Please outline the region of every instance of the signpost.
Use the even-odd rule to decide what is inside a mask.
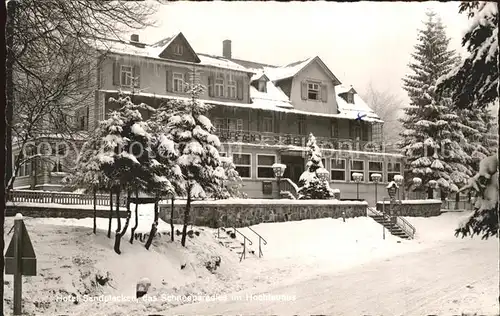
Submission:
[[[13,307],[14,315],[21,315],[22,311],[22,276],[36,276],[36,256],[21,214],[19,213],[15,215],[14,224],[14,233],[5,255],[5,274],[10,275],[14,275],[14,305]]]

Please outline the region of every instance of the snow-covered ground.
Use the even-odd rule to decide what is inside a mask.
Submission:
[[[461,254],[460,249],[472,249],[479,253],[496,241],[483,241],[475,239],[458,239],[453,236],[454,229],[469,213],[453,212],[430,218],[407,218],[417,228],[417,238],[413,240],[402,240],[386,232],[384,241],[382,237],[382,227],[370,218],[338,219],[321,219],[292,222],[259,224],[251,227],[266,240],[268,245],[262,245],[264,256],[260,258],[250,255],[240,263],[237,254],[222,246],[213,236],[214,229],[193,227],[201,235],[188,239],[187,248],[180,247],[179,236],[173,244],[165,233],[170,231],[170,225],[160,220],[159,227],[162,236],[155,240],[149,252],[139,240],[129,245],[127,234],[122,241],[122,254],[117,256],[112,249],[114,240],[106,237],[107,219],[98,219],[98,235],[92,235],[92,219],[25,218],[25,222],[34,245],[38,260],[38,276],[24,278],[23,291],[25,300],[23,309],[32,314],[58,314],[81,315],[99,314],[114,315],[164,314],[176,311],[173,306],[190,303],[186,300],[222,299],[233,293],[277,293],[279,288],[318,287],[318,278],[335,282],[340,275],[344,283],[354,271],[364,272],[351,280],[356,284],[360,284],[359,278],[371,279],[366,272],[377,274],[373,269],[390,258],[394,258],[418,270],[420,254],[427,254],[426,260],[436,261],[451,260],[453,254]],[[140,210],[140,222],[137,232],[149,232],[153,214],[152,205],[143,205]],[[142,277],[150,278],[152,285],[145,299],[135,300],[135,284]],[[222,257],[221,267],[212,275],[203,264],[215,255]],[[257,252],[259,241],[255,233],[244,227],[240,231],[254,242],[250,248]],[[6,306],[11,306],[12,290],[12,276],[6,276]],[[104,286],[95,285],[95,274],[110,275],[110,283]],[[476,280],[475,289],[490,288],[485,282],[492,280]],[[195,312],[187,307],[180,307],[179,312],[189,315]],[[289,313],[293,310],[280,310],[276,304],[274,309],[269,307],[268,311]],[[490,255],[498,257],[498,247],[487,249]],[[478,301],[459,302],[458,306],[469,307]],[[7,233],[13,222],[9,217],[6,222]],[[224,310],[207,309],[208,314],[218,313]],[[395,273],[393,282],[397,281],[402,276]],[[480,257],[470,256],[471,264]],[[73,304],[72,295],[78,299],[78,304]],[[249,314],[253,305],[246,305]],[[113,219],[113,232],[117,223]],[[302,299],[302,304],[308,304],[307,300]],[[7,235],[6,242],[10,241],[11,236]],[[7,315],[12,309],[6,309]]]

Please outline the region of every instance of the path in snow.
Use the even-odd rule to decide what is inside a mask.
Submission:
[[[261,294],[297,296],[295,300],[283,302],[277,301],[255,301],[247,300],[245,295],[250,292],[238,293],[242,301],[228,299],[224,302],[206,302],[182,306],[168,311],[169,314],[264,314],[310,314],[325,313],[339,315],[381,314],[386,315],[410,315],[478,313],[491,315],[498,314],[498,240],[462,240],[458,239],[442,243],[439,247],[424,249],[417,253],[411,253],[335,273],[297,282],[291,285],[282,285],[268,290],[250,293],[254,295]]]

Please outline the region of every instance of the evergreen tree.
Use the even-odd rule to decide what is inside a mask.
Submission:
[[[181,243],[185,247],[187,228],[190,217],[191,201],[197,196],[205,197],[207,193],[214,193],[219,189],[225,176],[220,160],[219,154],[220,142],[217,136],[213,134],[215,129],[208,118],[204,115],[211,107],[199,101],[199,96],[203,89],[202,85],[193,85],[190,89],[191,99],[186,101],[179,99],[170,100],[167,105],[159,109],[154,118],[156,126],[162,126],[164,135],[169,135],[174,143],[179,156],[175,163],[180,167],[184,180],[184,190],[187,200],[183,221],[183,227]]]
[[[498,102],[498,85],[499,81],[498,70],[498,4],[494,2],[474,2],[463,2],[460,6],[460,13],[468,13],[470,24],[462,40],[462,46],[466,47],[470,54],[461,64],[448,74],[440,79],[438,86],[438,93],[451,95],[456,106],[462,108],[484,109],[492,103]],[[475,206],[475,211],[464,225],[457,229],[457,235],[468,236],[466,235],[482,234],[484,239],[490,236],[499,236],[499,225],[498,196],[499,192],[498,161],[499,151],[496,156],[489,156],[481,161],[479,171],[462,190],[472,190],[478,193],[479,198]]]
[[[128,227],[131,215],[130,206],[131,193],[141,191],[154,191],[159,198],[160,193],[174,191],[168,178],[155,172],[156,161],[152,160],[154,156],[151,146],[153,137],[147,122],[143,120],[140,110],[155,111],[145,104],[134,104],[129,97],[121,96],[117,99],[110,98],[110,102],[116,102],[120,107],[118,111],[111,112],[109,118],[102,123],[103,152],[99,155],[105,175],[114,183],[113,188],[116,193],[116,213],[119,225],[115,233],[115,252],[120,253],[120,242]],[[123,229],[121,229],[119,214],[120,194],[124,190],[127,197],[126,207],[127,211],[127,217]]]
[[[307,147],[309,147],[309,151],[308,153],[309,159],[306,165],[306,169],[300,177],[299,180],[299,191],[298,189],[299,199],[326,199],[334,197],[334,193],[329,185],[328,180],[321,180],[317,173],[320,170],[324,170],[321,151],[313,134],[311,133],[308,140]]]
[[[449,40],[446,36],[443,25],[433,12],[428,11],[424,29],[418,31],[418,43],[412,56],[414,60],[409,66],[413,73],[406,76],[403,80],[404,88],[408,93],[410,100],[410,104],[405,110],[405,116],[402,120],[404,130],[401,135],[402,139],[400,145],[402,152],[407,158],[407,179],[418,177],[431,189],[428,183],[431,180],[437,181],[442,191],[458,191],[458,184],[464,184],[472,174],[467,164],[471,162],[471,158],[463,149],[460,144],[468,141],[463,132],[466,127],[460,123],[458,114],[452,112],[451,99],[439,96],[435,92],[435,84],[438,78],[449,71],[457,61],[453,51],[447,50]]]

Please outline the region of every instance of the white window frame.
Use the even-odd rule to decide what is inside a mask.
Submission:
[[[227,86],[227,97],[231,99],[236,99],[237,97],[237,83],[234,74],[230,74],[228,75]]]
[[[215,77],[214,84],[214,96],[217,97],[224,97],[224,87],[225,83],[224,74],[222,73],[217,73]]]
[[[243,131],[243,119],[231,118],[227,118],[227,127],[228,131],[240,132]],[[236,122],[236,129],[234,129],[234,130],[230,128],[231,124],[230,125],[231,120],[235,120]]]
[[[348,92],[347,95],[347,103],[352,104],[354,104],[354,94],[350,92]]]
[[[386,182],[393,181],[389,179],[392,177],[388,176],[391,174],[396,175],[401,175],[401,162],[387,162],[386,166],[387,173],[386,171],[387,176],[386,178]],[[390,171],[389,165],[395,165],[398,164],[399,166],[398,171]]]
[[[267,90],[267,83],[266,81],[261,79],[262,80],[258,80],[258,91],[260,92],[264,92],[264,94]]]
[[[317,82],[307,82],[307,96],[308,100],[319,101],[321,101],[321,84]],[[314,93],[316,93],[316,98],[310,98],[310,94],[311,92]]]
[[[181,73],[176,72],[172,73],[172,91],[176,93],[183,93],[184,91],[184,75]]]
[[[259,167],[264,168],[268,168],[272,169],[272,164],[271,166],[267,165],[259,165],[259,156],[270,156],[274,157],[274,165],[277,161],[277,157],[276,154],[256,154],[256,173],[257,179],[267,179],[267,180],[271,179],[275,179],[275,176],[269,178],[267,177],[259,177]],[[273,170],[273,175],[274,175],[274,171]]]
[[[214,128],[219,132],[224,130],[225,123],[226,119],[224,118],[214,118],[213,123],[214,121]]]
[[[174,44],[173,47],[173,54],[178,55],[179,55],[179,56],[183,54],[183,46],[179,44]]]
[[[330,179],[331,181],[342,182],[347,182],[347,160],[344,158],[335,159],[337,158],[331,158],[330,161]],[[332,175],[332,171],[343,171],[344,173],[344,180],[334,179],[333,179]],[[344,161],[344,169],[331,168],[334,165],[333,161]]]
[[[359,173],[363,174],[363,178],[361,182],[359,183],[367,182],[366,179],[366,171],[365,173],[366,167],[366,161],[357,159],[354,159],[350,160],[350,167],[349,165],[350,176],[349,178],[350,182],[354,182],[353,177],[353,173]],[[354,162],[362,162],[363,164],[363,170],[359,169],[353,169]]]
[[[133,66],[129,65],[121,65],[120,68],[120,85],[125,87],[129,87],[132,86],[133,78]],[[123,79],[125,78],[125,82],[123,82]],[[128,83],[126,82],[129,81]]]
[[[382,175],[382,177],[379,181],[379,183],[383,183],[385,178],[384,175],[384,163],[383,161],[369,160],[368,161],[368,182],[373,183],[375,182],[371,179],[371,173],[377,173],[381,175]],[[370,163],[380,163],[382,167],[380,171],[370,169]]]
[[[249,177],[244,177],[240,175],[241,178],[244,179],[252,179],[252,154],[250,153],[246,153],[242,152],[240,153],[232,153],[231,156],[234,166],[235,164],[235,169],[238,167],[249,168]],[[250,164],[248,165],[236,164],[234,159],[234,155],[246,155],[250,156]]]

